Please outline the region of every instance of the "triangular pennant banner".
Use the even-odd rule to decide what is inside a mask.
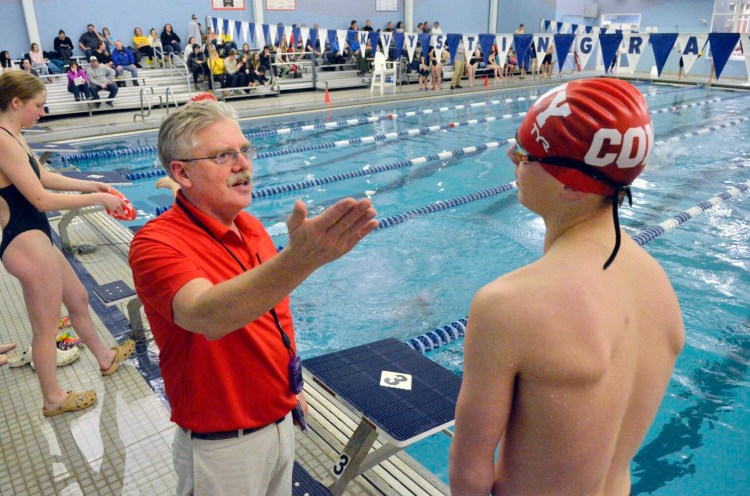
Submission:
[[[554,37],[554,42],[558,60],[557,60],[559,72],[562,72],[562,68],[572,47],[576,37],[574,34],[556,34]]]
[[[741,39],[742,40],[742,44],[748,77],[748,81],[750,81],[750,34],[744,34]]]
[[[293,46],[296,42],[297,38],[293,36],[293,28],[290,26],[284,26],[284,38],[286,39],[287,45],[290,49],[295,47]]]
[[[381,40],[381,45],[383,49],[383,53],[385,54],[386,58],[388,58],[389,52],[389,48],[393,38],[393,32],[381,32],[380,36]],[[426,49],[424,46],[422,50]]]
[[[590,34],[592,31],[593,27],[591,26],[585,26],[585,32],[586,34]]]
[[[234,24],[234,28],[233,32],[235,33],[234,39],[238,41],[239,41],[240,37],[240,34],[244,32],[245,33],[242,39],[243,43],[247,43],[246,29],[243,28],[243,24],[245,24],[241,21],[235,21]]]
[[[312,51],[318,50],[319,48],[317,47],[318,43],[319,35],[319,30],[316,28],[311,28],[313,29],[309,29],[309,34],[310,44]]]
[[[599,34],[606,34],[608,29],[607,27],[600,27],[598,28]]]
[[[545,32],[550,30],[549,29],[551,24],[551,21],[549,20],[543,20],[543,29]]]
[[[230,33],[229,32],[229,20],[225,19],[222,19],[221,26],[221,34],[232,34]]]
[[[633,74],[638,63],[648,43],[649,34],[642,35],[626,33],[627,34],[623,34],[623,42],[628,63],[628,68],[631,74]]]
[[[346,41],[348,34],[348,30],[344,29],[340,29],[335,31],[336,35],[336,39],[338,43],[338,54],[342,54],[345,47]]]
[[[498,48],[498,54],[500,65],[503,67],[505,67],[507,59],[507,55],[510,49],[513,38],[513,34],[497,34],[495,40],[496,44]]]
[[[447,35],[446,44],[449,50],[451,58],[451,64],[455,63],[454,62],[461,39],[461,35],[452,33]]]
[[[299,28],[299,36],[301,40],[302,44],[302,50],[304,51],[307,46],[308,41],[310,38],[310,28],[306,27],[303,27]],[[314,49],[314,44],[313,47]]]
[[[323,30],[327,32],[327,41],[329,49],[330,52],[333,53],[337,50],[336,31],[332,29],[328,30]]]
[[[650,36],[650,42],[654,55],[658,76],[660,76],[663,68],[672,50],[677,39],[677,33],[652,33]]]
[[[679,35],[677,42],[681,48],[681,57],[684,65],[683,70],[686,77],[689,74],[693,66],[697,60],[702,54],[702,47],[705,46],[708,36],[707,34],[703,34],[699,35]]]
[[[347,30],[346,35],[346,41],[349,45],[350,47],[354,44],[355,40],[358,40],[358,32],[354,30]]]
[[[445,47],[445,42],[446,34],[438,34],[432,36],[433,45],[435,49],[436,60],[442,60],[442,52]]]
[[[243,38],[243,42],[249,45],[253,44],[254,38],[252,31],[249,30],[249,23],[245,21],[242,21],[241,26],[241,30]]]
[[[558,21],[557,23],[556,21],[556,32],[559,33],[560,33],[563,27],[563,22]]]
[[[375,31],[369,33],[369,37],[371,44],[371,46],[373,51],[373,55],[374,57],[374,53],[378,50],[378,42],[380,37],[380,33]]]
[[[477,35],[472,34],[468,35],[464,34],[462,38],[463,40],[464,48],[467,58],[466,62],[468,65],[468,62],[475,50],[478,43],[478,39]]]
[[[299,27],[293,27],[292,29],[292,33],[291,37],[293,41],[293,47],[296,52],[297,45],[299,45],[302,41],[301,32],[301,28]],[[302,51],[304,51],[304,44],[303,42],[301,49],[302,47]]]
[[[534,40],[534,46],[538,54],[544,54],[549,47],[551,42],[554,35],[548,34],[538,34]],[[539,55],[540,58],[543,58],[543,55]]]
[[[407,56],[410,63],[413,59],[414,54],[418,40],[418,37],[416,33],[405,33],[405,43],[407,54]]]
[[[276,46],[279,46],[282,38],[284,38],[284,26],[282,25],[277,25],[274,34],[273,44]]]
[[[600,46],[605,70],[608,70],[613,60],[617,55],[618,48],[622,42],[623,36],[622,34],[600,34],[599,37]]]
[[[213,29],[214,34],[217,34],[219,30],[219,19],[217,18],[211,18],[212,29]]]
[[[740,33],[709,33],[708,38],[710,45],[710,50],[714,65],[717,79],[718,80],[727,62],[738,42],[740,38]]]
[[[359,31],[357,32],[358,36],[358,40],[363,50],[363,56],[364,54],[364,49],[366,48],[368,39],[369,37],[369,32],[367,31]]]
[[[579,25],[577,24],[571,24],[571,34],[577,34],[578,28],[579,30]]]
[[[394,32],[393,39],[395,47],[395,53],[394,60],[399,60],[401,56],[403,50],[404,42],[404,32]]]
[[[273,40],[271,39],[271,35],[270,26],[267,24],[262,24],[262,34],[263,44],[264,46],[273,45]]]
[[[533,36],[532,34],[514,34],[514,44],[518,62],[518,65],[521,66],[525,60],[527,52],[532,42]]]
[[[598,37],[592,34],[586,34],[576,36],[576,52],[578,53],[582,69],[585,69],[591,56],[595,53],[596,48],[598,44]]]
[[[489,63],[489,57],[493,43],[494,44],[495,39],[495,35],[491,34],[478,34],[479,42],[482,52],[485,63]]]

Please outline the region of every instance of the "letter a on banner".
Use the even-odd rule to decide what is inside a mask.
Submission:
[[[701,51],[707,42],[708,36],[707,34],[692,35],[679,35],[676,44],[680,51],[684,66],[683,69],[686,76],[689,74],[696,61],[701,55]]]

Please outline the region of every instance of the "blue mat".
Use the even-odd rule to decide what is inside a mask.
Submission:
[[[425,357],[397,339],[386,339],[380,341],[305,360],[302,365],[319,381],[372,421],[396,442],[406,444],[422,437],[428,432],[450,423],[455,419],[455,407],[462,380],[455,374]],[[400,377],[390,381],[394,384],[408,379],[407,374],[411,376],[411,389],[381,386],[382,371],[400,373]]]

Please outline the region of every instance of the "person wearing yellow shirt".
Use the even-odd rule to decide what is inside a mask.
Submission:
[[[210,48],[209,58],[207,62],[210,72],[211,70],[213,82],[218,82],[223,87],[225,86],[225,82],[224,59],[220,58],[218,52],[215,48]],[[213,89],[211,78],[209,78],[209,89]]]
[[[148,37],[143,35],[142,29],[139,27],[134,28],[134,35],[132,39],[135,48],[135,52],[138,56],[139,60],[145,54],[148,58],[148,63],[150,64],[154,57],[154,50],[152,46]]]

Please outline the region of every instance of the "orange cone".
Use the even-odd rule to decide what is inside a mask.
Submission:
[[[485,78],[484,85],[485,87],[489,87],[490,85],[488,80],[488,76],[486,73]]]
[[[328,87],[326,86],[324,99],[324,103],[326,104],[330,107],[332,107],[332,103],[329,94]]]

